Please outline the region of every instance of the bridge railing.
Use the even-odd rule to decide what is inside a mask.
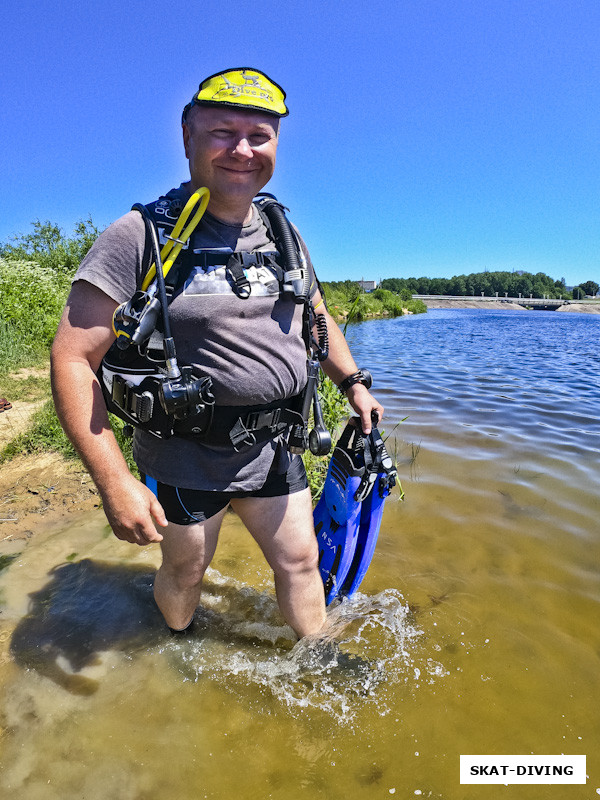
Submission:
[[[466,301],[489,302],[504,302],[530,306],[539,305],[554,305],[558,306],[572,303],[597,302],[593,300],[584,301],[572,300],[565,300],[553,298],[512,297],[496,294],[492,296],[471,295],[459,296],[412,294],[412,299],[433,300]]]

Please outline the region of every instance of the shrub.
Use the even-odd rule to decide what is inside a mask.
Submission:
[[[46,359],[70,288],[70,281],[76,269],[98,235],[98,230],[88,218],[78,223],[72,236],[66,237],[57,225],[47,222],[34,221],[32,233],[16,237],[10,243],[0,244],[0,375],[18,367],[31,366]]]
[[[29,261],[11,261],[0,259],[0,335],[2,344],[0,348],[0,374],[18,366],[28,366],[46,357],[55,333],[69,289],[69,280],[65,275],[57,274],[51,269]]]
[[[412,300],[405,305],[408,311],[414,314],[425,313],[427,312],[427,307],[425,303],[421,300],[417,299],[418,300]]]
[[[77,223],[72,237],[66,237],[57,225],[47,221],[43,224],[38,220],[33,223],[33,233],[13,237],[14,244],[7,243],[0,246],[0,256],[8,260],[31,260],[51,270],[58,275],[72,277],[81,261],[99,234],[98,230],[90,218]]]

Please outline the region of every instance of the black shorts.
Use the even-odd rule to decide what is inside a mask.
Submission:
[[[305,469],[301,456],[294,455],[286,472],[281,473],[277,472],[277,458],[267,477],[266,481],[260,489],[252,491],[209,491],[180,488],[161,483],[142,473],[141,478],[147,487],[156,495],[164,510],[168,521],[181,525],[189,525],[205,521],[226,507],[232,498],[255,497],[277,497],[295,493],[306,489],[308,485]]]

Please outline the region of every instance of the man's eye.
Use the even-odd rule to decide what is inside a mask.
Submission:
[[[253,145],[257,146],[261,144],[265,143],[269,141],[271,137],[265,134],[257,134],[249,136],[249,142]]]

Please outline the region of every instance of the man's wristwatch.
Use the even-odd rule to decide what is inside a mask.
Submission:
[[[368,389],[370,389],[372,385],[372,377],[370,372],[365,369],[359,369],[359,370],[342,380],[338,386],[338,388],[344,395],[354,385],[357,383],[361,383]]]

